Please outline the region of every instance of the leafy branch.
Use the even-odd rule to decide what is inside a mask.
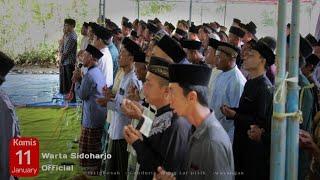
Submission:
[[[264,27],[271,27],[275,26],[274,13],[274,11],[269,11],[269,12],[266,10],[264,10],[261,14],[261,19],[262,17],[261,23],[263,26]]]
[[[153,0],[149,2],[145,2],[142,6],[142,13],[141,11],[142,16],[156,16],[163,13],[171,12],[175,4],[170,3],[166,2],[161,2],[154,0]]]

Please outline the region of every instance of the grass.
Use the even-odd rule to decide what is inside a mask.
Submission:
[[[75,108],[69,108],[65,109],[61,108],[18,108],[17,113],[20,121],[20,125],[21,135],[25,137],[37,137],[40,143],[40,170],[38,177],[28,178],[19,178],[23,180],[30,179],[37,179],[60,180],[71,179],[76,175],[83,174],[79,166],[79,160],[70,158],[70,153],[74,152],[77,153],[79,152],[78,144],[72,142],[75,138],[79,138],[80,134],[80,112]],[[75,163],[73,171],[42,171],[41,168],[42,165],[47,164],[62,165],[60,164],[64,162],[71,162]],[[68,154],[68,159],[44,159],[41,155],[43,152],[50,153],[59,153]],[[96,180],[105,179],[105,177],[95,177],[90,179]]]

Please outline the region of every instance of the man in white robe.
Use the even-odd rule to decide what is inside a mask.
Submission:
[[[93,43],[96,48],[100,50],[103,54],[103,56],[99,59],[98,64],[98,68],[100,69],[104,76],[106,80],[106,84],[109,88],[110,87],[113,85],[113,62],[111,54],[108,47],[108,42],[109,40],[112,36],[112,32],[101,26],[95,26],[93,29],[94,34]]]
[[[228,134],[230,138],[231,142],[233,142],[234,128],[234,124],[232,120],[228,120],[222,113],[220,109],[224,104],[230,107],[238,107],[239,101],[243,91],[244,86],[246,82],[246,79],[238,68],[236,64],[236,57],[238,56],[239,50],[238,48],[228,43],[220,42],[216,52],[217,64],[217,68],[224,72],[220,73],[212,84],[214,84],[214,88],[212,90],[212,96],[210,104],[210,108],[214,110],[216,117],[220,122],[225,129]]]

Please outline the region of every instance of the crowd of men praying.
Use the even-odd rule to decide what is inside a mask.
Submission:
[[[273,99],[275,91],[275,76],[277,72],[276,51],[276,39],[270,36],[256,37],[258,29],[254,22],[244,22],[235,18],[229,28],[221,25],[217,22],[204,23],[199,25],[180,19],[176,25],[169,22],[162,22],[157,18],[145,21],[136,19],[132,22],[124,16],[120,27],[110,19],[105,19],[103,23],[84,22],[81,31],[80,50],[77,50],[77,35],[75,31],[76,20],[64,19],[63,37],[59,41],[60,93],[65,95],[74,91],[75,95],[69,99],[74,103],[78,97],[82,102],[81,134],[79,141],[79,153],[96,154],[106,153],[111,155],[111,159],[103,160],[98,158],[80,159],[80,165],[85,176],[104,176],[109,180],[149,180],[153,179],[212,180],[268,180],[270,175],[271,124],[273,112]],[[320,179],[320,118],[318,97],[320,85],[320,40],[315,38],[311,33],[304,37],[300,35],[299,56],[299,72],[298,83],[300,87],[299,95],[300,99],[299,108],[302,112],[299,136],[299,180]],[[1,53],[0,70],[1,84],[13,65],[11,58]],[[289,64],[290,23],[286,29],[287,40],[287,54],[286,63]],[[0,110],[5,109],[5,103],[0,99]],[[0,122],[5,118],[2,112]],[[6,95],[0,91],[0,97]]]

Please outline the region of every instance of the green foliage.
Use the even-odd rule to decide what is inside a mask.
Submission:
[[[57,55],[56,49],[58,49],[53,46],[45,44],[40,44],[38,48],[33,49],[29,51],[25,51],[24,53],[20,54],[16,57],[16,63],[21,65],[24,64],[40,64],[38,65],[52,64],[56,63],[56,53]]]
[[[0,22],[0,50],[12,56],[14,46],[9,42],[14,41],[17,39],[18,31],[16,23],[16,22],[12,20],[16,17],[14,12],[14,8],[13,1],[3,0],[4,1],[0,1],[0,17],[1,15]]]
[[[55,5],[54,3],[46,3],[40,4],[38,1],[34,0],[33,0],[32,4],[33,20],[34,18],[37,22],[42,24],[43,26],[48,20],[52,19],[53,15],[53,9]]]
[[[89,0],[69,0],[65,1],[45,0],[19,0],[15,1],[7,0],[0,0],[0,50],[13,57],[18,57],[20,63],[33,63],[52,62],[56,60],[53,58],[52,47],[53,45],[57,46],[57,39],[52,37],[52,25],[56,29],[60,26],[59,30],[62,34],[63,19],[67,18],[73,18],[77,21],[76,32],[78,35],[80,41],[80,32],[83,21],[88,21],[90,18],[88,12],[93,12],[98,10],[88,9]],[[34,33],[34,29],[40,30],[42,32],[38,34]]]
[[[46,43],[47,34],[45,29],[48,22],[49,21],[53,18],[54,14],[54,9],[56,5],[53,3],[40,3],[36,0],[34,0],[32,1],[32,5],[33,19],[35,19],[41,26],[42,24],[42,28],[45,33],[43,39],[43,43]]]
[[[224,14],[225,12],[225,6],[226,5],[222,4],[218,6],[215,10],[217,14]]]
[[[172,11],[172,10],[175,5],[175,4],[170,3],[166,2],[161,2],[154,0],[149,2],[144,3],[141,9],[142,9],[142,13],[141,11],[142,16],[156,16],[160,14],[165,13]]]
[[[28,23],[26,22],[23,23],[18,26],[18,30],[22,33],[26,32],[26,31],[28,27]]]
[[[264,27],[274,27],[275,25],[274,13],[275,13],[274,11],[270,11],[264,10],[261,14],[261,23],[263,26]]]
[[[19,0],[19,4],[21,8],[25,8],[27,4],[27,0]]]

